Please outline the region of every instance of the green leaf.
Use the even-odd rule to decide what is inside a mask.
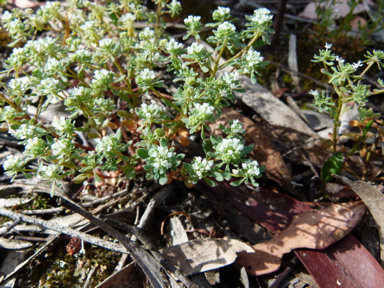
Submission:
[[[149,157],[148,152],[148,150],[140,148],[140,149],[137,150],[137,154],[140,158],[145,159]]]
[[[167,147],[167,142],[165,138],[162,138],[160,141],[160,145],[163,147]]]
[[[217,181],[221,181],[220,182],[224,180],[223,174],[219,172],[214,172],[212,173],[214,177]]]
[[[119,140],[120,141],[122,137],[122,132],[120,127],[116,132],[116,136],[115,134],[117,140]]]
[[[218,136],[212,135],[211,134],[210,139],[212,143],[213,144],[215,145],[221,142],[219,141],[221,140]]]
[[[183,163],[184,168],[189,171],[193,171],[194,170],[191,164],[189,163]]]
[[[212,141],[210,140],[207,140],[203,141],[202,145],[203,149],[206,154],[209,152],[211,152],[213,148]]]
[[[251,145],[253,144],[249,145],[245,147],[244,146],[243,153],[246,154],[250,153],[253,149],[253,145]]]
[[[226,180],[230,180],[231,179],[231,175],[228,163],[226,166],[226,168],[223,174],[223,175]]]
[[[241,185],[244,181],[246,179],[242,179],[240,180],[234,181],[229,184],[232,186],[237,187]]]
[[[343,168],[344,161],[344,157],[342,153],[340,152],[336,152],[326,160],[322,168],[321,173],[322,185],[324,185],[329,182],[333,178],[332,174],[336,174],[340,173]]]
[[[98,174],[94,171],[94,177],[97,182],[102,182],[102,181]]]
[[[164,185],[168,182],[168,178],[166,174],[162,174],[164,175],[161,175],[159,179],[159,183],[160,185]]]
[[[88,177],[88,175],[84,173],[83,173],[81,174],[80,174],[73,179],[72,182],[76,183],[74,184],[79,184],[84,182]]]
[[[217,185],[217,183],[212,180],[209,179],[205,177],[202,178],[208,183],[206,184],[210,185],[212,187],[216,187]]]

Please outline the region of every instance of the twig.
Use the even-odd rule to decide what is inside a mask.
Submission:
[[[19,224],[21,222],[20,219],[15,220],[14,222],[7,226],[5,230],[1,233],[0,232],[0,237],[4,235],[8,232],[13,228]]]
[[[62,205],[67,208],[74,212],[79,214],[90,221],[94,224],[99,227],[112,236],[114,236],[128,251],[131,257],[140,267],[146,275],[153,286],[154,287],[165,288],[164,284],[159,272],[155,270],[154,265],[150,262],[153,258],[146,251],[139,247],[135,245],[127,238],[119,232],[99,219],[95,217],[90,213],[84,210],[78,205],[68,198],[60,195],[62,200]]]
[[[122,253],[128,253],[126,249],[122,245],[103,240],[101,239],[69,228],[60,226],[56,224],[43,220],[28,216],[18,213],[13,212],[3,208],[0,208],[0,215],[2,215],[14,219],[14,220],[19,219],[24,222],[36,225],[39,225],[51,230],[82,239],[83,240],[90,243],[107,249],[116,251]]]
[[[133,234],[137,237],[138,240],[144,244],[144,246],[148,247],[153,255],[160,264],[169,271],[173,273],[186,287],[191,288],[199,287],[189,279],[175,267],[165,259],[161,253],[157,250],[147,238],[143,236],[140,230],[135,227],[119,221],[112,219],[105,218],[107,219],[103,220],[108,224],[117,228]]]
[[[58,234],[56,235],[50,236],[47,238],[51,237],[51,239],[42,247],[39,250],[26,260],[18,265],[16,268],[1,281],[0,282],[1,283],[12,277],[21,269],[45,250],[60,234]]]

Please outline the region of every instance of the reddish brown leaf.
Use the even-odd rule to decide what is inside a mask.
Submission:
[[[294,217],[291,223],[285,230],[280,233],[275,235],[270,241],[252,246],[256,252],[252,253],[241,252],[238,259],[239,264],[245,267],[248,273],[254,275],[264,275],[275,271],[280,267],[282,255],[294,249],[302,248],[319,249],[324,249],[342,238],[352,230],[361,218],[365,210],[365,205],[361,202],[345,203],[332,205],[325,208],[313,211],[302,213]]]
[[[286,228],[290,223],[294,215],[304,212],[312,210],[316,205],[312,203],[302,202],[283,194],[276,193],[258,186],[257,192],[247,189],[247,191],[239,191],[239,189],[231,186],[226,182],[222,182],[216,187],[209,187],[220,196],[243,213],[255,221],[269,230],[276,233]]]
[[[384,282],[384,271],[376,260],[365,248],[362,244],[349,234],[341,240],[322,251],[317,251],[304,249],[295,251],[296,254],[320,287],[325,288],[342,287],[355,288],[382,287]]]

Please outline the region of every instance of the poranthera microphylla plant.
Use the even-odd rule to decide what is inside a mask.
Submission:
[[[239,75],[249,75],[254,83],[259,72],[267,63],[253,47],[255,43],[268,43],[268,37],[271,33],[272,16],[269,10],[263,8],[255,10],[253,15],[247,17],[246,29],[239,32],[233,23],[229,8],[220,7],[212,13],[215,23],[206,24],[214,30],[207,41],[215,46],[215,52],[210,54],[201,42],[199,33],[203,27],[200,17],[192,15],[183,20],[187,31],[183,40],[193,37],[195,41],[187,47],[165,33],[166,26],[162,16],[169,13],[172,17],[180,12],[181,6],[178,1],[156,0],[157,12],[150,11],[137,0],[123,0],[119,3],[103,5],[87,1],[71,0],[66,7],[59,2],[48,2],[34,13],[31,9],[6,11],[2,15],[3,26],[18,46],[5,61],[3,73],[13,78],[3,85],[4,92],[0,94],[1,108],[0,118],[5,129],[21,141],[25,148],[23,157],[8,156],[3,165],[7,175],[14,177],[20,172],[27,178],[49,180],[52,184],[52,194],[64,177],[75,176],[74,181],[79,183],[92,177],[101,182],[99,171],[120,171],[129,179],[134,178],[140,169],[144,169],[147,179],[157,179],[160,184],[167,184],[171,170],[189,185],[203,179],[213,186],[224,179],[239,178],[231,184],[238,185],[244,182],[258,186],[256,180],[264,170],[257,162],[246,159],[253,146],[244,146],[242,123],[230,120],[228,127],[220,126],[226,137],[207,136],[208,122],[213,122],[220,114],[220,108],[229,106],[233,99],[233,91],[243,91],[239,81]],[[206,157],[194,157],[190,162],[183,162],[184,155],[178,153],[172,144],[181,129],[187,129],[189,134],[200,133]],[[51,125],[43,124],[38,117],[53,102],[62,101],[71,115]],[[162,75],[165,71],[171,74],[178,88],[172,96],[164,94]],[[94,139],[94,148],[76,142],[76,132],[82,132]],[[226,48],[234,56],[220,66],[219,60]],[[34,103],[38,110],[33,116],[26,113],[26,106]],[[135,29],[136,21],[147,21],[148,25],[143,29]],[[123,123],[137,121],[137,129],[129,130]],[[37,161],[39,169],[29,169],[26,164],[33,160]],[[231,72],[217,73],[228,65],[232,65],[236,68]],[[78,116],[84,116],[87,120],[80,128],[76,122]],[[105,135],[106,127],[119,127],[110,135]],[[148,101],[151,97],[164,103],[169,109],[155,101]],[[45,31],[53,31],[46,36],[38,35]],[[32,72],[28,74],[25,67],[32,67]]]
[[[333,133],[332,132],[333,151],[336,152],[339,132],[340,120],[341,115],[346,112],[349,106],[342,105],[353,101],[360,106],[358,110],[360,120],[370,120],[367,125],[367,130],[372,126],[373,120],[371,120],[375,115],[372,110],[363,108],[369,96],[384,93],[384,89],[377,89],[371,90],[371,85],[363,84],[364,76],[371,67],[376,64],[379,70],[384,66],[384,52],[379,50],[373,50],[373,52],[367,52],[365,60],[350,64],[340,57],[334,54],[331,49],[332,45],[327,43],[324,49],[319,49],[319,55],[314,55],[313,62],[319,62],[323,63],[324,67],[321,72],[329,77],[329,83],[333,86],[336,97],[333,98],[324,91],[320,93],[312,89],[310,93],[315,97],[315,106],[317,106],[320,112],[325,112],[331,115],[334,120]],[[384,81],[379,78],[377,82],[382,87],[384,87]],[[367,66],[358,74],[358,70],[365,65]],[[349,154],[350,155],[356,151],[355,146]]]

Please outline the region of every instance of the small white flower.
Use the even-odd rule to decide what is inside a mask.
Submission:
[[[200,16],[194,16],[190,15],[190,16],[187,17],[189,18],[184,19],[184,23],[187,25],[193,25],[199,22],[201,18]]]
[[[316,90],[310,90],[309,94],[313,95],[315,97],[319,95],[319,92]]]
[[[140,78],[145,81],[148,80],[154,80],[156,77],[155,73],[151,70],[150,70],[147,68],[145,68],[139,75]]]
[[[224,22],[218,26],[217,31],[219,32],[228,33],[232,32],[236,30],[236,27],[231,23],[227,21]]]
[[[252,18],[251,17],[251,21],[256,23],[259,24],[259,25],[269,21],[272,20],[273,16],[274,15],[270,15],[270,11],[268,9],[264,8],[262,8],[254,10],[254,14]]]
[[[358,63],[353,63],[353,65],[352,63],[353,69],[357,70],[355,69],[359,69],[357,68],[363,66],[363,63],[362,65],[361,61],[356,62]]]
[[[195,43],[191,43],[193,44],[187,48],[187,51],[189,55],[193,56],[197,55],[204,49],[204,45],[202,44],[198,44],[197,42],[193,42]]]
[[[4,160],[3,166],[4,170],[10,170],[15,167],[16,167],[20,160],[20,158],[13,155],[9,155],[8,157],[7,155],[5,162]]]
[[[327,50],[331,49],[332,45],[333,44],[326,43],[325,46],[326,50]]]
[[[345,61],[342,57],[336,56],[336,61],[340,62],[338,63],[341,64],[345,62]]]
[[[221,16],[228,15],[230,12],[230,8],[225,7],[221,7],[219,6],[217,10],[216,10],[219,15]]]
[[[113,40],[108,38],[104,38],[106,39],[101,39],[99,42],[99,47],[107,47],[111,45]]]

